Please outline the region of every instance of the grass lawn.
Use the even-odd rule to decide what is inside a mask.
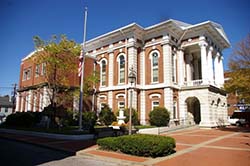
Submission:
[[[138,125],[133,127],[136,127],[134,128],[138,130],[141,129],[154,128],[157,126],[144,125]]]

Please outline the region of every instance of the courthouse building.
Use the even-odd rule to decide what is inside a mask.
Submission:
[[[167,108],[171,114],[171,123],[182,124],[196,124],[207,127],[213,127],[221,124],[227,122],[227,107],[226,92],[222,89],[224,82],[223,59],[222,50],[231,46],[221,26],[214,22],[208,21],[193,25],[171,19],[149,27],[144,28],[137,24],[133,23],[87,41],[86,46],[87,56],[96,58],[100,75],[100,82],[97,88],[97,93],[95,94],[97,111],[101,109],[103,104],[108,104],[114,111],[131,106],[138,111],[140,123],[144,125],[148,123],[149,117],[149,113],[154,107],[159,106]],[[128,75],[132,67],[136,74],[136,83],[131,85],[128,80]],[[131,89],[133,94],[132,103],[130,103],[130,94]]]

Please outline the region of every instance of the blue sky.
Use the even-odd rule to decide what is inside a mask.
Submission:
[[[31,52],[34,48],[32,37],[37,35],[44,39],[48,39],[54,34],[66,34],[69,39],[73,39],[79,43],[82,41],[83,27],[84,7],[88,6],[88,10],[87,39],[89,39],[123,26],[135,22],[145,27],[164,21],[171,18],[192,24],[198,23],[209,20],[214,21],[222,25],[232,45],[233,46],[250,32],[250,4],[249,0],[219,0],[215,1],[211,0],[175,0],[177,1],[169,0],[0,0],[0,82],[0,95],[10,94],[11,89],[2,87],[9,87],[14,83],[18,83],[19,79],[20,65],[21,59]],[[231,47],[223,52],[225,60],[224,66],[227,67],[227,57],[232,51]]]

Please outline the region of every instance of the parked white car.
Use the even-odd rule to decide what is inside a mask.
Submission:
[[[246,124],[247,123],[246,119],[242,119],[230,117],[228,117],[228,122],[232,125],[241,126]]]

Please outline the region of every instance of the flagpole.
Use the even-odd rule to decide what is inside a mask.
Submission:
[[[86,32],[87,16],[87,6],[85,9],[84,25],[83,39],[82,50],[81,49],[83,58],[82,60],[82,64],[81,69],[82,67],[81,74],[81,81],[80,92],[79,107],[79,130],[82,130],[82,122],[83,106],[83,94],[84,78],[84,69],[85,53],[85,46],[86,36]]]

